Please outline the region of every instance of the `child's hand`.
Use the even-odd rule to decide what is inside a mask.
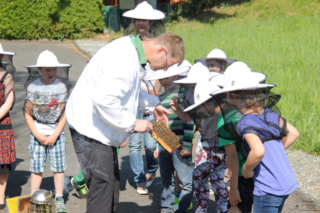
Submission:
[[[173,111],[176,111],[180,109],[181,111],[181,109],[179,105],[179,98],[175,96],[176,97],[173,97],[170,101],[170,106]]]
[[[232,206],[228,209],[228,213],[241,213],[241,210],[236,206]]]
[[[237,204],[241,202],[241,200],[240,196],[239,191],[238,189],[230,189],[230,191],[228,195],[229,197],[229,201],[232,206],[236,206]]]
[[[128,143],[129,142],[129,138],[127,138],[124,143],[123,142],[120,146],[120,148],[124,148]]]
[[[252,170],[250,171],[246,170],[246,166],[245,168],[246,164],[245,166],[244,164],[242,172],[243,175],[246,179],[251,178],[254,176],[255,172]]]
[[[182,149],[180,154],[182,157],[189,156],[191,154],[191,150],[187,149]]]
[[[36,138],[41,144],[46,145],[47,145],[47,136],[43,134],[39,134],[41,133],[38,134],[35,136]]]
[[[57,137],[53,135],[49,135],[51,136],[48,136],[47,140],[47,144],[45,145],[52,146],[56,143]]]
[[[158,158],[159,156],[159,148],[157,148],[154,152],[154,158]]]

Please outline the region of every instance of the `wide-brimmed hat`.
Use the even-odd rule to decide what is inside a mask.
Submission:
[[[223,60],[227,62],[225,63],[233,63],[237,61],[236,59],[231,59],[227,58],[225,53],[222,50],[218,49],[213,49],[207,56],[206,58],[203,58],[195,60],[195,63],[199,62],[205,65],[206,65],[206,61],[210,59],[214,59]]]
[[[236,73],[240,72],[244,75],[247,75],[245,74],[250,73],[258,79],[260,83],[266,81],[267,77],[265,74],[257,72],[252,72],[249,66],[243,62],[237,61],[230,65],[226,70],[223,75],[216,76],[215,78],[217,82],[217,85],[221,87],[225,87],[223,86],[225,85],[227,80],[233,75],[238,74]]]
[[[183,84],[189,84],[198,83],[200,80],[205,79],[209,79],[211,75],[207,67],[200,63],[195,63],[197,64],[193,65],[189,71],[188,76],[185,78],[178,80],[174,81],[174,83]],[[218,76],[218,73],[217,74]]]
[[[167,71],[161,70],[156,71],[155,74],[149,77],[145,78],[145,80],[157,80],[166,78],[178,75],[185,72],[189,71],[192,66],[187,60],[184,60],[180,65],[176,64],[171,67],[169,67]]]
[[[12,52],[4,51],[3,46],[2,48],[2,44],[0,44],[0,54],[7,55],[16,55],[16,53]]]
[[[72,65],[68,64],[60,63],[59,62],[56,56],[51,52],[47,50],[46,50],[39,54],[37,61],[37,64],[35,65],[25,66],[26,68],[35,67],[68,67]]]
[[[216,82],[215,80],[203,79],[202,80],[198,82],[195,88],[194,93],[194,104],[185,109],[184,112],[190,111],[191,110],[207,101],[212,98],[211,93],[214,92],[221,90],[221,88],[217,86]]]
[[[234,74],[229,77],[221,90],[211,93],[211,96],[215,96],[215,95],[227,92],[242,90],[253,90],[265,88],[271,88],[277,86],[273,84],[268,84],[260,83],[261,77],[255,73],[251,72],[247,72],[249,71],[245,70],[239,70]]]
[[[158,20],[163,19],[165,18],[165,14],[159,10],[153,9],[153,7],[145,1],[137,5],[135,9],[127,11],[122,15],[125,17],[136,19],[153,20]]]

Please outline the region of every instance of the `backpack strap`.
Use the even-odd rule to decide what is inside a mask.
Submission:
[[[0,82],[3,83],[5,79],[9,73],[10,72],[6,72],[1,79]]]

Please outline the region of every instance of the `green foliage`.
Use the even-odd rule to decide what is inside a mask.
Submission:
[[[0,0],[0,38],[11,39],[34,39],[45,38],[63,40],[66,38],[85,38],[90,37],[97,32],[102,32],[104,25],[102,13],[102,0]]]
[[[176,33],[182,37],[185,43],[186,59],[193,63],[195,59],[204,57],[214,48],[222,49],[228,57],[235,58],[248,64],[253,71],[262,72],[268,75],[267,83],[277,84],[273,91],[282,95],[279,105],[282,115],[290,123],[296,127],[300,133],[299,139],[293,144],[293,148],[299,149],[320,156],[320,134],[319,130],[320,125],[319,112],[320,101],[319,66],[320,68],[319,52],[320,42],[319,37],[320,27],[319,23],[320,19],[319,7],[320,2],[316,0],[293,0],[299,6],[291,6],[292,1],[284,1],[259,0],[234,7],[224,8],[223,11],[237,11],[237,15],[216,20],[215,24],[202,23],[196,20],[181,24],[172,25],[166,30]]]

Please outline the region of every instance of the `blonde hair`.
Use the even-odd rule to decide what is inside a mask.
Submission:
[[[171,58],[175,58],[179,60],[178,61],[179,65],[183,62],[185,50],[184,43],[181,37],[173,33],[164,33],[153,39],[154,43],[158,45],[162,45],[166,48],[168,56]]]

